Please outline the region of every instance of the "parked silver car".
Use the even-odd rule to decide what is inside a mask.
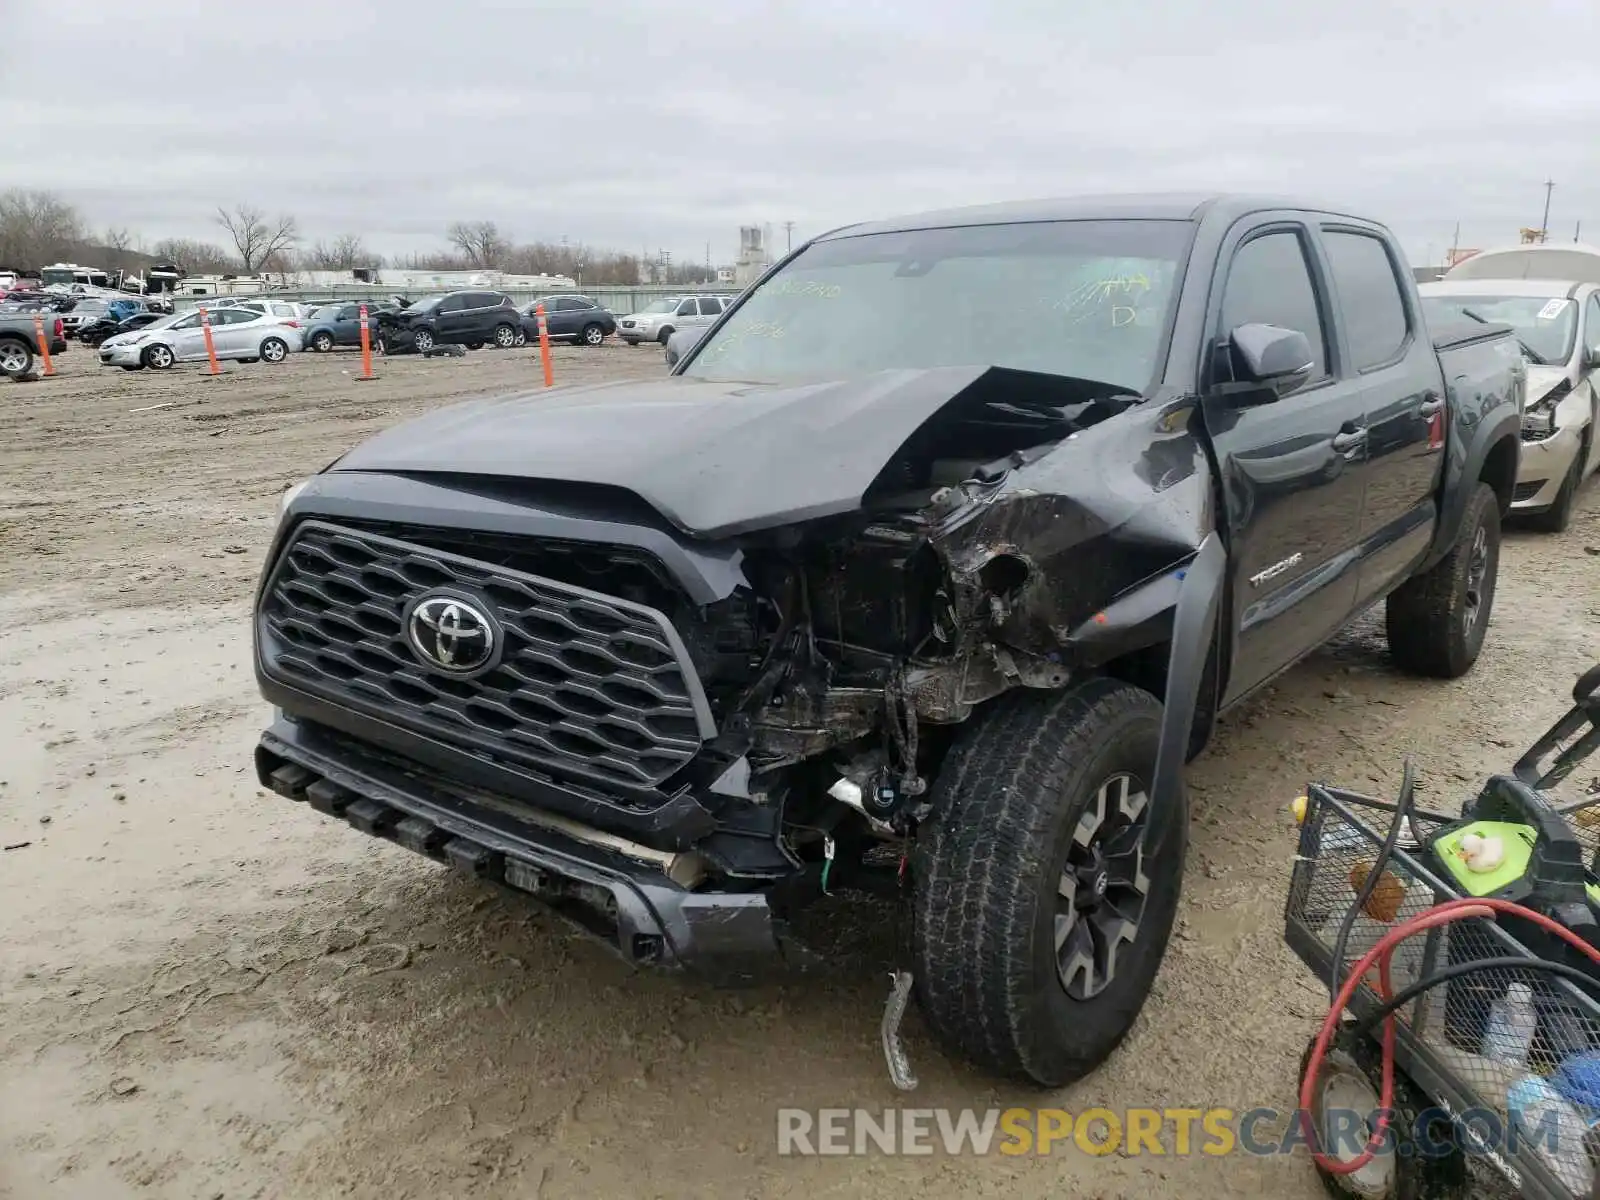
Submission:
[[[1581,483],[1600,463],[1600,439],[1597,435],[1597,410],[1600,406],[1600,284],[1545,280],[1452,278],[1420,286],[1427,321],[1434,326],[1472,321],[1508,325],[1516,332],[1528,364],[1526,400],[1519,471],[1513,497],[1512,513],[1525,515],[1533,526],[1555,533],[1567,527]]]
[[[684,328],[705,327],[715,322],[733,298],[722,295],[705,295],[663,297],[636,313],[621,318],[618,322],[618,337],[631,346],[636,346],[642,341],[655,341],[665,345],[676,330]]]
[[[99,357],[102,366],[119,366],[128,370],[170,368],[179,362],[205,360],[207,354],[200,314],[196,311],[171,317],[131,333],[114,336],[101,343]],[[228,306],[209,313],[216,358],[248,362],[280,363],[290,354],[303,349],[302,331],[275,315],[267,315],[242,306]]]

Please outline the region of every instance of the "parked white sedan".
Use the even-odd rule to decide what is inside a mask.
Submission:
[[[207,350],[199,311],[173,316],[137,331],[108,338],[100,347],[100,364],[134,370],[144,368],[167,369],[179,362],[206,360]],[[285,323],[283,318],[241,307],[228,306],[209,313],[214,350],[217,358],[247,362],[281,363],[289,354],[303,350],[303,330]]]

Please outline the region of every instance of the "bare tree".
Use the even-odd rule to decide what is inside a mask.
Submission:
[[[172,263],[191,273],[205,274],[237,272],[241,265],[225,251],[214,244],[184,239],[165,239],[152,246],[150,253],[160,261]]]
[[[485,269],[497,269],[510,250],[509,239],[501,234],[494,222],[490,221],[454,222],[447,232],[447,240],[466,257],[470,266]]]
[[[270,223],[261,211],[250,206],[241,204],[231,212],[220,207],[217,211],[217,221],[228,233],[248,274],[257,272],[271,259],[292,247],[297,237],[296,218],[283,214]]]
[[[382,265],[381,256],[374,255],[367,250],[361,237],[356,234],[341,234],[330,244],[319,241],[305,257],[306,264],[312,268],[326,270],[349,270],[357,267]]]
[[[84,240],[85,224],[78,210],[55,193],[38,190],[12,189],[0,193],[0,264],[10,267],[39,267],[69,255]]]

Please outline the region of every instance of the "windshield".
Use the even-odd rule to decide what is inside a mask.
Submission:
[[[678,298],[665,298],[653,302],[645,308],[641,310],[642,314],[662,314],[674,312],[679,304]]]
[[[406,310],[408,312],[417,313],[433,311],[443,300],[445,296],[436,296],[412,303]]]
[[[1423,304],[1425,318],[1432,324],[1458,324],[1464,319],[1484,323],[1508,325],[1513,329],[1527,358],[1537,365],[1564,365],[1570,357],[1575,343],[1578,309],[1574,301],[1561,297],[1474,295],[1424,295]]]
[[[957,366],[997,366],[1102,381],[1137,392],[1148,388],[1154,376],[1192,230],[1186,221],[1096,220],[973,226],[846,237],[815,244],[748,297],[702,346],[683,373],[705,379],[756,382],[833,378],[890,370]]]

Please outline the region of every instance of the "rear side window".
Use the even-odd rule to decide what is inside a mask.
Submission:
[[[555,311],[574,311],[583,309],[585,306],[580,302],[571,298],[558,298],[555,302]]]
[[[1353,366],[1358,371],[1370,369],[1393,361],[1402,352],[1411,331],[1395,266],[1383,241],[1375,236],[1345,231],[1325,231],[1323,237],[1331,268],[1332,279],[1346,326]]]
[[[1326,333],[1303,242],[1298,234],[1288,230],[1256,236],[1239,247],[1230,266],[1223,301],[1222,336],[1242,324],[1261,323],[1299,331],[1309,339],[1314,357],[1312,380],[1324,378],[1327,373]]]
[[[719,299],[713,298],[702,298],[699,300],[701,315],[719,315],[722,310],[722,303]]]
[[[1584,345],[1593,352],[1600,353],[1600,293],[1591,294],[1586,306],[1586,328],[1584,338]]]

